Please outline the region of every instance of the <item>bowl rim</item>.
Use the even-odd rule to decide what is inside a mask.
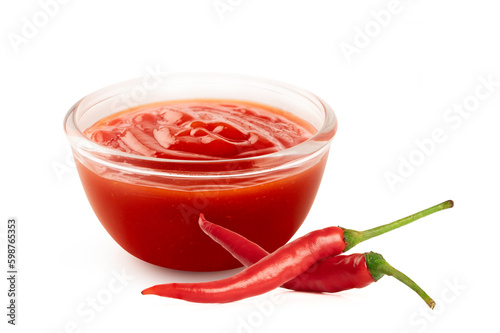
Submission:
[[[196,160],[160,158],[128,153],[122,151],[97,144],[86,136],[77,124],[76,114],[82,104],[93,99],[99,99],[96,103],[91,104],[91,107],[118,94],[127,87],[134,87],[145,78],[140,77],[109,85],[95,91],[85,96],[75,103],[67,112],[64,118],[63,127],[72,147],[76,147],[91,152],[126,158],[132,160],[163,162],[173,164],[215,164],[266,160],[291,155],[308,155],[318,151],[328,145],[336,133],[338,125],[337,118],[333,110],[324,100],[305,89],[275,80],[256,76],[227,73],[205,72],[174,72],[155,74],[164,81],[181,77],[186,79],[195,78],[211,79],[217,81],[222,79],[247,81],[253,83],[253,88],[258,84],[263,84],[270,87],[274,87],[288,91],[307,100],[320,109],[323,114],[322,126],[308,139],[294,146],[272,153],[235,159],[228,158]],[[110,95],[113,90],[114,94]]]

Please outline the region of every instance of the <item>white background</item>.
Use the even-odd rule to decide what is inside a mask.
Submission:
[[[2,332],[70,332],[306,332],[396,332],[491,331],[498,327],[498,247],[499,151],[500,59],[498,6],[495,1],[307,1],[221,0],[232,7],[220,16],[211,0],[183,1],[68,1],[55,7],[54,0],[4,2],[0,6],[0,66],[1,154],[0,169],[1,267],[6,270],[6,221],[11,215],[19,218],[18,326],[6,325],[7,286],[5,277],[0,284]],[[389,276],[366,288],[332,295],[306,294],[281,290],[231,304],[201,305],[139,294],[143,288],[162,282],[211,280],[229,276],[236,271],[199,274],[174,271],[151,266],[127,254],[106,233],[91,210],[74,169],[62,125],[64,114],[80,97],[107,85],[146,74],[149,68],[170,72],[187,71],[227,72],[256,75],[287,82],[312,91],[332,105],[339,119],[339,130],[333,142],[324,180],[310,214],[296,236],[333,224],[363,230],[405,216],[448,199],[455,200],[455,208],[427,218],[398,231],[361,244],[354,251],[376,251],[419,283],[439,304],[431,312],[414,293]],[[386,178],[388,172],[401,177],[391,188]],[[429,143],[435,131],[442,133],[439,142]],[[401,160],[412,161],[413,167],[403,167]],[[461,117],[456,111],[459,106],[466,110]],[[416,142],[427,142],[423,149]]]

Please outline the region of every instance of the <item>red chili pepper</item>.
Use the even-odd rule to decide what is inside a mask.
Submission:
[[[328,227],[324,229],[314,231],[287,244],[235,275],[222,280],[199,283],[176,283],[157,285],[144,290],[141,294],[150,294],[181,299],[194,302],[207,303],[223,303],[235,301],[264,293],[276,288],[303,273],[317,261],[340,254],[361,242],[399,227],[440,210],[453,207],[451,200],[400,220],[380,227],[361,232],[337,227]]]
[[[380,254],[370,252],[370,253],[333,256],[317,262],[304,273],[285,283],[282,287],[296,291],[319,292],[333,293],[355,288],[363,288],[374,282],[378,281],[384,274],[393,276],[417,292],[432,309],[436,303],[417,285],[405,275],[391,267]],[[270,254],[258,245],[240,235],[206,220],[203,215],[200,215],[200,226],[207,234],[226,249],[245,266],[249,266]]]
[[[343,239],[343,229],[335,227],[331,227],[314,231],[285,245],[266,257],[235,275],[222,280],[199,283],[177,283],[158,285],[145,289],[141,294],[152,294],[181,299],[193,302],[206,303],[223,303],[235,301],[267,292],[278,287],[287,281],[301,274],[317,261],[340,253],[347,247]]]
[[[317,262],[312,265],[307,271],[282,285],[282,287],[298,291],[325,292],[336,292],[353,288],[361,288],[373,282],[372,275],[368,271],[362,253],[350,256],[333,256]],[[270,254],[257,244],[238,234],[221,226],[207,221],[201,213],[199,219],[199,225],[204,232],[223,247],[245,266],[250,266]]]

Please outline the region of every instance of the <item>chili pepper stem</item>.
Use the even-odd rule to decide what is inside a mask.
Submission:
[[[372,252],[365,254],[365,258],[366,264],[374,280],[377,281],[385,275],[392,276],[409,287],[417,293],[426,303],[432,310],[435,306],[435,301],[422,290],[416,283],[403,273],[394,268],[389,264],[385,260],[382,255]]]
[[[356,245],[364,241],[377,236],[411,223],[419,219],[439,211],[449,208],[453,207],[454,203],[451,199],[440,204],[431,207],[406,217],[390,223],[367,230],[363,231],[357,231],[349,229],[344,229],[344,239],[347,245],[344,252],[350,249]]]

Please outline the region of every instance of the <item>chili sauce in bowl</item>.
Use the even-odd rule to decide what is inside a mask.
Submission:
[[[214,74],[178,74],[165,76],[160,86],[145,99],[126,105],[120,96],[137,86],[138,80],[109,87],[85,97],[70,110],[65,120],[65,128],[72,147],[79,175],[87,197],[96,215],[106,230],[119,245],[131,254],[147,262],[168,268],[193,271],[210,271],[234,268],[240,265],[230,254],[204,234],[198,225],[199,214],[252,240],[270,252],[286,243],[294,234],[305,219],[314,201],[326,164],[330,142],[338,127],[333,112],[322,100],[303,90],[273,81],[242,76]]]

